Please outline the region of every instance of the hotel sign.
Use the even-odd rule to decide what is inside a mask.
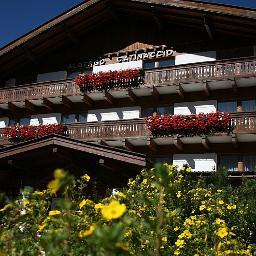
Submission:
[[[133,52],[123,55],[115,57],[112,59],[108,58],[101,58],[97,60],[91,61],[86,61],[74,64],[70,64],[68,67],[69,69],[82,68],[91,68],[94,66],[99,66],[108,64],[113,63],[114,58],[114,62],[116,63],[120,63],[134,61],[145,60],[149,60],[162,58],[166,58],[172,56],[174,56],[176,52],[170,49],[158,50],[147,49],[149,50],[142,52],[141,51],[137,52]]]
[[[132,53],[125,55],[117,57],[117,62],[121,63],[122,62],[135,61],[142,60],[146,60],[162,58],[167,58],[165,57],[173,56],[175,52],[174,51],[170,49],[165,49],[167,50],[159,50],[153,51],[151,50],[146,52],[140,53]]]

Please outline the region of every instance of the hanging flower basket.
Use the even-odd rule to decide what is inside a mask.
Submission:
[[[117,71],[101,72],[93,74],[81,74],[73,80],[80,88],[81,92],[85,93],[95,91],[106,91],[112,89],[126,89],[140,87],[138,86],[144,82],[144,74],[142,70],[136,69],[127,69],[129,70]]]
[[[66,135],[67,133],[67,127],[59,124],[52,124],[50,125],[29,126],[17,126],[13,127],[5,128],[3,132],[3,137],[7,138],[11,143],[17,143],[44,136],[52,134]]]
[[[169,136],[177,135],[186,136],[195,136],[210,135],[220,133],[230,133],[234,128],[231,123],[231,117],[229,113],[217,112],[215,113],[204,114],[202,113],[198,114],[184,115],[176,115],[168,116],[158,115],[145,118],[145,121],[149,130],[154,137]]]

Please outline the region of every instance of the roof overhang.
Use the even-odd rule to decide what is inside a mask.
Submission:
[[[146,155],[130,151],[102,145],[71,139],[67,137],[58,135],[51,135],[28,141],[5,147],[0,149],[0,160],[2,163],[4,159],[12,159],[22,154],[28,154],[50,146],[55,147],[59,147],[66,148],[70,150],[74,153],[79,152],[86,154],[93,155],[99,158],[112,160],[131,165],[136,166],[140,168],[146,167]],[[31,161],[35,160],[31,158]]]
[[[79,36],[84,36],[91,31],[100,26],[104,27],[105,21],[114,20],[113,25],[130,19],[135,20],[143,18],[148,18],[155,21],[160,28],[163,27],[162,21],[168,19],[171,24],[201,30],[212,39],[212,31],[218,31],[215,40],[221,40],[222,35],[232,36],[246,40],[256,41],[256,10],[246,8],[217,4],[188,0],[89,0],[80,4],[60,15],[52,19],[28,33],[0,49],[0,70],[4,74],[10,71],[13,67],[22,66],[27,61],[31,63],[31,67],[37,63],[37,57],[39,61],[56,48],[67,47],[67,42],[76,44],[79,40]]]

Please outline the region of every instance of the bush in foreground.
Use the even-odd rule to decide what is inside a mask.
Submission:
[[[78,180],[64,171],[59,169],[54,172],[54,178],[48,185],[48,189],[44,191],[23,191],[23,196],[14,201],[7,202],[0,211],[0,255],[49,255],[53,256],[64,255],[170,255],[198,256],[213,255],[255,255],[256,242],[256,214],[255,203],[256,181],[246,181],[238,189],[222,183],[213,183],[208,179],[195,176],[186,166],[179,171],[172,165],[164,164],[150,170],[145,170],[138,176],[128,182],[128,187],[114,195],[101,199],[92,199],[92,193],[88,191],[89,175],[84,175]],[[56,204],[53,210],[51,207],[53,199]]]

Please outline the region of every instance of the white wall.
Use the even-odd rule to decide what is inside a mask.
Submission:
[[[57,124],[61,122],[61,114],[59,113],[50,113],[52,114],[36,115],[31,116],[30,123],[30,125],[35,125],[44,124],[42,125],[51,124]]]
[[[207,113],[216,112],[217,108],[217,101],[215,100],[211,100],[207,101],[203,101],[189,102],[175,103],[174,106],[174,114],[180,114],[185,115],[192,114]]]
[[[9,120],[9,118],[7,117],[2,117],[4,118],[0,118],[0,128],[4,128],[8,126]]]
[[[55,81],[59,80],[63,80],[67,78],[67,71],[56,71],[58,72],[53,72],[38,74],[37,76],[37,80],[38,84],[40,82]]]
[[[175,59],[175,65],[187,64],[192,63],[204,62],[211,61],[215,61],[216,59],[216,51],[211,51],[207,52],[203,52],[191,54],[181,54],[176,56]]]
[[[106,65],[94,66],[93,69],[93,73],[103,72],[112,71],[122,70],[131,69],[142,69],[143,65],[143,61],[141,60],[137,61],[133,61],[118,63],[110,64]]]
[[[141,107],[128,107],[126,108],[117,108],[103,109],[89,110],[87,116],[87,122],[107,121],[113,120],[132,119],[136,118],[140,118]]]
[[[217,154],[213,153],[209,153],[211,154],[174,154],[173,157],[173,164],[178,165],[178,169],[180,169],[183,165],[184,164],[189,164],[190,168],[191,166],[192,171],[201,172],[207,172],[214,171],[216,170],[217,160]]]

